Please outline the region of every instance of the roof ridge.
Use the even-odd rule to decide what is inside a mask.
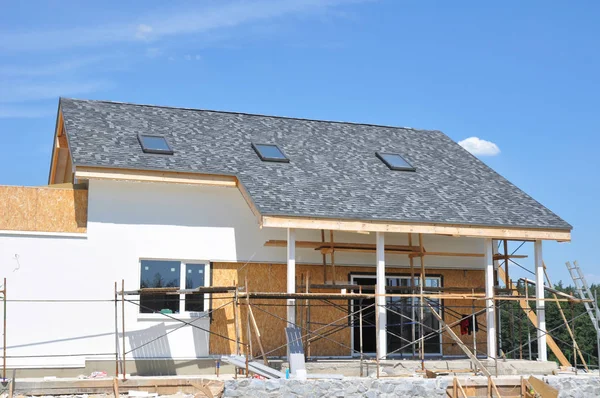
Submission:
[[[435,132],[444,134],[440,130],[424,129],[409,127],[385,125],[381,124],[343,121],[328,120],[297,117],[273,115],[254,113],[231,111],[182,107],[164,105],[142,104],[129,102],[105,100],[77,99],[77,98],[60,97],[59,100],[67,100],[114,104],[129,105],[133,106],[157,108],[184,110],[190,111],[207,112],[230,114],[259,117],[264,117],[280,119],[306,121],[352,125],[379,127],[416,131],[419,132]]]

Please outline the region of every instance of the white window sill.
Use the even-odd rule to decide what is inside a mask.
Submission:
[[[202,318],[209,319],[208,312],[204,311],[205,312],[186,312],[178,314],[170,314],[148,313],[141,313],[137,315],[137,320],[140,321],[171,322],[177,322],[182,320],[189,321],[193,321]]]

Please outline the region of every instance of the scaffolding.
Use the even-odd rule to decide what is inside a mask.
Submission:
[[[246,357],[245,375],[249,377],[248,362],[259,359],[268,365],[268,358],[276,357],[290,342],[267,348],[255,312],[288,326],[299,328],[301,332],[298,339],[304,346],[307,360],[317,359],[311,349],[318,341],[325,341],[342,348],[359,360],[361,377],[365,362],[374,363],[380,378],[380,361],[387,359],[415,359],[421,361],[421,371],[425,374],[426,344],[434,339],[442,346],[449,344],[457,346],[472,363],[471,372],[490,377],[498,374],[498,360],[515,359],[534,359],[536,353],[531,344],[540,337],[532,337],[532,332],[538,333],[537,319],[530,302],[546,301],[556,303],[560,312],[563,324],[550,330],[542,330],[552,351],[563,366],[571,366],[576,370],[581,366],[588,371],[585,355],[590,359],[591,353],[584,353],[577,344],[573,330],[577,320],[587,313],[574,315],[572,304],[590,302],[554,289],[546,271],[545,275],[548,286],[543,286],[549,297],[537,298],[529,292],[535,282],[522,277],[515,282],[509,279],[509,262],[522,267],[516,260],[527,256],[515,253],[522,245],[510,254],[508,250],[508,241],[500,241],[497,247],[505,249],[493,257],[497,262],[495,287],[490,298],[482,287],[426,286],[426,271],[423,259],[426,254],[420,237],[417,251],[410,240],[407,247],[397,249],[409,251],[410,265],[410,284],[406,286],[386,286],[385,294],[377,294],[377,285],[360,285],[332,280],[321,284],[311,283],[311,276],[308,272],[296,278],[296,293],[269,291],[251,291],[248,287],[247,274],[244,283],[234,281],[230,286],[201,287],[194,289],[162,288],[148,288],[126,291],[122,280],[120,292],[115,284],[115,374],[121,372],[123,379],[126,374],[126,357],[141,346],[125,352],[125,302],[143,308],[139,301],[127,297],[157,294],[173,295],[176,301],[181,294],[225,294],[226,303],[205,312],[204,318],[228,306],[233,306],[234,337],[201,327],[192,321],[180,319],[168,313],[160,313],[165,317],[181,323],[180,327],[189,326],[206,332],[213,338],[224,339],[234,344],[234,353]],[[402,325],[410,325],[409,338],[393,328],[398,325],[389,324],[386,333],[400,342],[400,346],[382,355],[378,334],[374,333],[376,352],[364,352],[364,330],[379,327],[377,297],[385,296],[385,310],[399,318]],[[495,365],[485,364],[480,360],[487,357],[477,339],[477,332],[487,333],[486,326],[476,318],[485,313],[487,300],[492,301],[497,314],[497,326],[507,320],[512,339],[502,339],[498,326],[498,349],[494,359]],[[320,322],[312,317],[312,310],[323,305],[336,314],[330,322]],[[467,319],[472,326],[472,341],[464,341],[452,330]],[[357,345],[352,338],[350,343],[335,338],[336,334],[349,327],[359,333]],[[121,300],[123,349],[119,357],[117,300]],[[333,256],[332,242],[321,242],[319,246],[305,245]],[[294,306],[295,322],[291,322],[277,310]],[[571,342],[560,339],[552,333],[563,327],[569,331]],[[471,304],[458,306],[444,305],[443,300],[460,299]],[[560,345],[572,347],[576,355],[569,359],[561,352]],[[416,280],[413,258],[419,258],[420,272]],[[571,320],[567,316],[560,303],[571,305]],[[242,319],[240,308],[246,308],[246,320]],[[247,336],[243,342],[242,330],[245,322]],[[324,279],[327,280],[327,262],[324,260]],[[448,323],[444,320],[449,314],[456,320]],[[449,336],[451,342],[443,342],[442,334]],[[433,317],[437,322],[425,322],[427,316]],[[258,353],[253,350],[253,339],[258,345]],[[331,263],[330,268],[334,276],[335,265]],[[345,249],[357,249],[335,243]],[[443,347],[438,357],[444,358]],[[364,246],[359,250],[372,250]],[[402,302],[402,311],[397,307]],[[514,307],[519,304],[520,311]]]

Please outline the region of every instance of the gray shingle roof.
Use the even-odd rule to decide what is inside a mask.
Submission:
[[[74,165],[192,172],[235,175],[246,189],[262,215],[299,216],[350,219],[565,229],[571,229],[570,225],[481,162],[441,132],[360,124],[322,121],[98,101],[61,99],[60,103]],[[137,133],[163,134],[175,152],[171,155],[144,154],[137,139]],[[252,142],[277,144],[290,159],[290,163],[274,163],[262,162],[251,147]],[[416,168],[416,172],[392,171],[375,156],[376,151],[399,153]]]

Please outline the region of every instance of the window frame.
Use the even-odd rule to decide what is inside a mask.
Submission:
[[[148,134],[138,133],[137,137],[143,152],[153,154],[160,154],[173,155],[174,152],[166,136],[162,135],[154,134]],[[163,149],[155,149],[146,147],[143,141],[142,137],[161,138],[165,141],[165,143],[168,148],[167,150]]]
[[[253,149],[259,157],[261,161],[270,162],[289,163],[290,160],[285,153],[277,144],[265,143],[250,143]],[[264,157],[259,148],[259,146],[272,146],[276,148],[281,153],[284,158],[276,158],[265,156]]]
[[[376,157],[382,161],[389,169],[396,171],[406,171],[415,172],[416,168],[403,156],[399,153],[385,152],[376,151]],[[403,166],[395,166],[390,163],[385,159],[385,155],[395,156],[399,156],[409,167]]]
[[[179,262],[180,266],[180,290],[185,290],[187,264],[196,265],[204,265],[204,287],[210,287],[212,282],[212,263],[207,260],[195,260],[168,258],[162,258],[140,257],[138,260],[138,272],[137,284],[141,289],[142,261],[168,261]],[[212,295],[209,293],[204,293],[204,309],[202,312],[194,311],[185,311],[185,293],[179,295],[179,302],[180,308],[179,313],[168,314],[168,317],[160,313],[141,313],[141,307],[137,309],[137,320],[151,320],[170,321],[169,317],[177,319],[191,319],[205,317],[210,310],[210,307]],[[137,299],[141,297],[138,294]]]

